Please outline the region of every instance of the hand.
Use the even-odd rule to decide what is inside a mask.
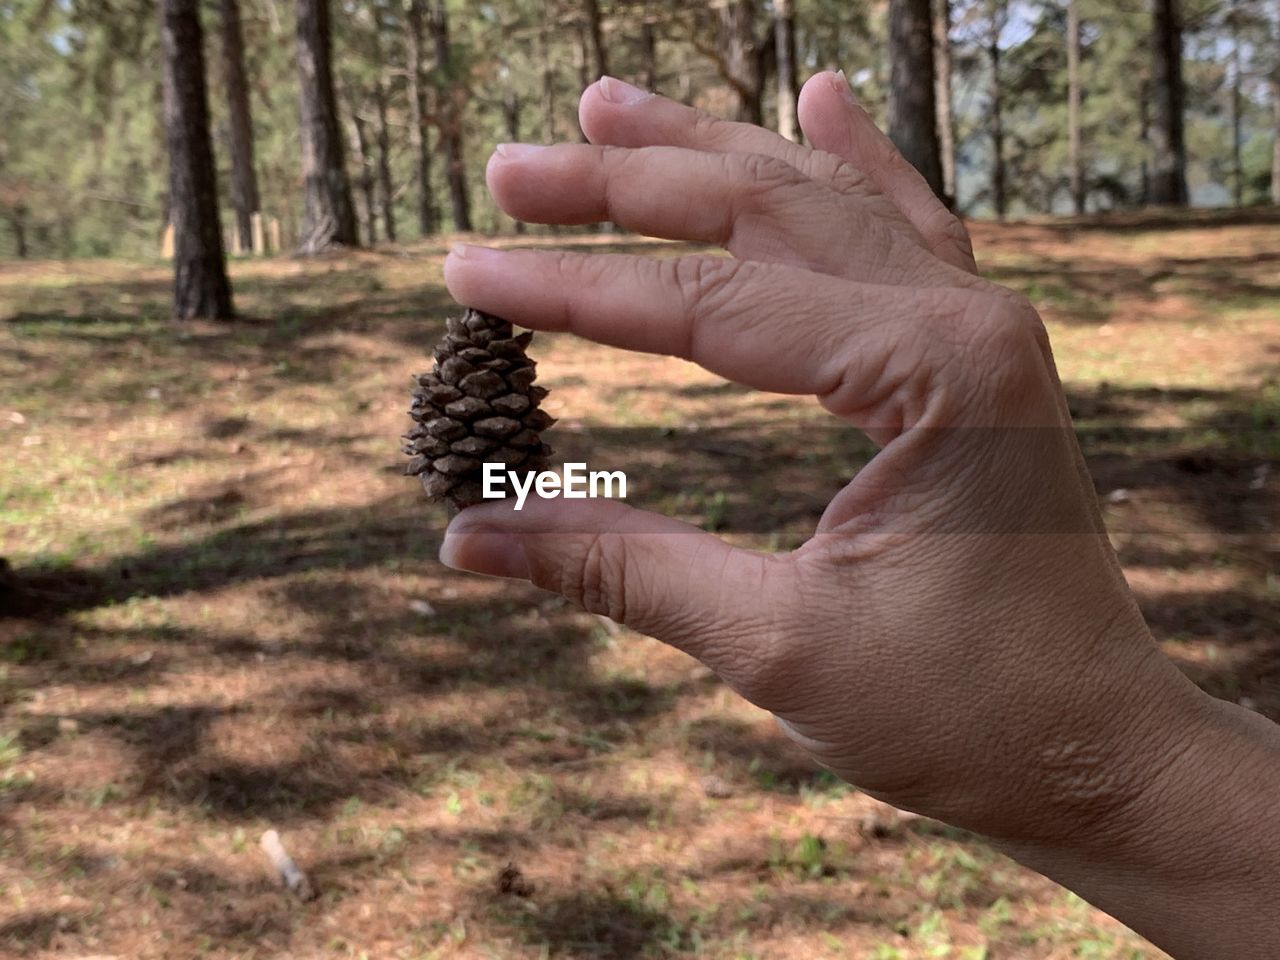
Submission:
[[[614,502],[557,500],[471,507],[453,521],[440,555],[450,566],[531,581],[691,653],[749,700],[772,712],[817,761],[883,800],[989,835],[1014,850],[1073,849],[1077,860],[1095,860],[1130,837],[1166,785],[1166,771],[1216,709],[1156,650],[1106,538],[1041,322],[1025,298],[978,278],[966,232],[855,103],[842,76],[826,73],[806,83],[798,111],[809,148],[753,126],[725,122],[608,79],[588,88],[579,110],[590,144],[499,148],[488,165],[488,185],[503,210],[524,221],[566,224],[610,220],[642,234],[724,246],[733,257],[689,256],[667,259],[527,250],[457,249],[445,262],[446,283],[457,300],[539,330],[567,331],[608,345],[687,358],[753,389],[814,396],[832,414],[864,430],[882,449],[828,507],[812,540],[790,554],[768,556],[737,549],[700,530]]]

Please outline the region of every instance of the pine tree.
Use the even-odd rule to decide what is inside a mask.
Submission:
[[[297,0],[297,56],[300,85],[302,154],[305,204],[299,247],[300,252],[310,254],[322,252],[335,245],[357,247],[359,243],[349,183],[345,168],[332,72],[332,35],[329,0]]]
[[[774,0],[774,30],[775,46],[778,131],[780,135],[794,142],[799,142],[800,133],[797,121],[797,99],[795,21],[793,0]]]
[[[1151,33],[1152,57],[1152,89],[1155,112],[1154,121],[1150,129],[1152,156],[1148,202],[1159,205],[1186,206],[1188,199],[1186,172],[1187,160],[1184,129],[1185,92],[1182,68],[1182,26],[1179,0],[1154,0]]]
[[[240,249],[247,251],[253,250],[252,216],[260,211],[260,198],[254,156],[254,138],[247,79],[239,0],[220,0],[222,39],[222,63],[228,113],[228,128],[231,159],[231,199],[235,213]]]
[[[406,66],[409,106],[409,134],[414,163],[414,180],[416,188],[416,204],[420,234],[427,237],[437,230],[438,218],[431,186],[431,157],[428,126],[429,122],[428,87],[425,76],[426,63],[423,0],[406,0],[405,34]]]
[[[202,35],[198,0],[162,0],[160,32],[164,66],[164,114],[170,158],[170,211],[175,240],[174,259],[175,274],[173,315],[177,318],[229,319],[233,314],[231,291],[226,272],[218,209],[217,186],[210,137]]]
[[[891,79],[889,97],[889,135],[902,154],[924,177],[936,194],[944,195],[936,113],[931,0],[891,0],[889,12]]]
[[[443,0],[432,0],[428,22],[434,45],[438,80],[437,119],[445,161],[454,229],[460,231],[472,231],[471,207],[464,156],[464,132],[462,106],[469,92],[457,66],[451,42],[448,15]]]
[[[1067,0],[1068,10],[1067,49],[1068,73],[1068,97],[1069,187],[1075,215],[1085,214],[1087,190],[1084,175],[1081,139],[1081,105],[1082,93],[1080,71],[1081,41],[1081,30],[1079,0]]]
[[[954,206],[956,201],[956,163],[955,124],[952,107],[952,83],[953,61],[951,34],[952,16],[952,0],[933,0],[932,22],[934,34],[935,98],[940,159],[943,185],[943,197],[949,206]]]

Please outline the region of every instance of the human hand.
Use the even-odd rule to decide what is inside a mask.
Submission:
[[[753,126],[727,123],[607,79],[583,94],[582,124],[593,144],[500,148],[488,167],[489,188],[505,211],[528,222],[581,223],[609,219],[640,233],[725,246],[735,258],[692,256],[666,259],[467,247],[446,261],[446,281],[457,300],[537,329],[565,330],[614,346],[686,357],[731,380],[762,390],[815,395],[827,410],[866,431],[883,449],[832,501],[810,543],[788,555],[765,556],[734,548],[701,531],[609,501],[540,501],[517,513],[506,502],[472,508],[454,520],[443,556],[464,569],[524,577],[698,656],[748,699],[773,712],[814,756],[843,777],[888,801],[999,837],[1022,839],[1056,829],[1068,805],[1123,806],[1142,785],[1145,769],[1117,770],[1108,762],[1140,722],[1156,748],[1171,734],[1160,705],[1188,691],[1150,642],[1104,536],[1039,319],[1025,299],[977,277],[965,231],[849,96],[842,76],[820,73],[803,89],[799,116],[812,150]]]
[[[827,73],[811,78],[800,97],[800,121],[810,147],[796,145],[760,128],[722,121],[607,79],[588,89],[579,110],[590,144],[499,148],[488,165],[489,188],[504,211],[524,221],[567,224],[609,220],[646,235],[722,245],[733,255],[660,258],[460,247],[446,260],[445,281],[456,300],[539,330],[565,331],[620,348],[681,356],[731,380],[760,390],[807,395],[878,442],[880,452],[829,504],[811,541],[789,555],[757,555],[676,521],[609,501],[531,500],[520,513],[499,502],[467,509],[452,522],[441,555],[450,566],[531,581],[691,653],[752,702],[774,713],[788,732],[831,770],[883,800],[987,834],[1015,848],[1077,844],[1082,830],[1101,847],[1126,834],[1161,771],[1210,708],[1153,645],[1105,535],[1041,322],[1026,299],[977,276],[966,232],[851,98],[843,76]]]

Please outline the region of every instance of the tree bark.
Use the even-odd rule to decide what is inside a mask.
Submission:
[[[438,120],[445,159],[451,206],[455,231],[472,231],[469,198],[463,152],[464,143],[460,103],[467,91],[459,86],[453,62],[446,10],[443,0],[434,0],[429,17],[429,24],[434,43],[437,66],[441,81],[441,93],[438,103]]]
[[[410,0],[406,13],[406,45],[410,118],[410,140],[413,151],[418,200],[418,216],[420,233],[426,237],[436,232],[438,220],[430,180],[431,161],[428,128],[428,116],[427,87],[424,76],[425,60],[422,0]]]
[[[505,124],[507,141],[513,143],[520,142],[521,100],[508,80],[503,99],[503,113]],[[516,234],[522,234],[526,232],[526,224],[520,220],[516,220],[515,225]]]
[[[603,25],[598,0],[582,0],[583,12],[585,16],[587,33],[590,41],[592,75],[586,79],[588,84],[609,73],[607,51],[603,37]]]
[[[1003,105],[1000,39],[1007,13],[1006,0],[991,0],[989,31],[987,40],[990,75],[990,127],[992,158],[990,190],[992,203],[996,219],[1003,220],[1007,213],[1006,174],[1004,151]]]
[[[1159,205],[1185,206],[1188,200],[1184,130],[1185,92],[1182,73],[1182,30],[1178,0],[1154,0],[1152,31],[1152,86],[1155,114],[1150,132],[1152,149],[1149,202]]]
[[[1086,212],[1087,189],[1085,183],[1081,138],[1081,111],[1082,91],[1080,71],[1081,45],[1081,28],[1079,10],[1079,0],[1068,0],[1067,43],[1068,77],[1068,119],[1069,185],[1074,213],[1079,216]]]
[[[1230,0],[1228,20],[1231,48],[1229,61],[1231,77],[1230,102],[1230,117],[1232,132],[1231,152],[1232,156],[1232,188],[1234,204],[1237,208],[1243,206],[1244,175],[1242,156],[1243,135],[1242,130],[1243,97],[1242,88],[1242,67],[1240,53],[1239,0]]]
[[[934,0],[933,18],[935,79],[935,100],[943,189],[942,196],[949,207],[955,208],[957,193],[955,170],[956,163],[955,124],[952,108],[952,62],[951,29],[952,21],[951,0]]]
[[[164,115],[170,161],[170,207],[175,239],[174,316],[179,319],[227,319],[233,316],[231,289],[227,278],[218,209],[217,184],[209,132],[209,118],[199,0],[162,0],[160,7],[162,56],[164,64]]]
[[[888,110],[890,137],[907,160],[921,173],[935,194],[944,196],[935,96],[934,67],[930,0],[891,0],[889,9],[890,25],[889,46],[891,69]]]
[[[359,246],[349,181],[344,164],[344,154],[339,128],[332,70],[332,37],[329,0],[297,0],[297,59],[300,78],[301,131],[304,188],[304,213],[299,249],[304,254],[319,253],[335,245]]]
[[[590,75],[590,59],[588,31],[586,25],[580,21],[574,26],[577,42],[575,49],[575,64],[577,71],[577,89],[580,93],[586,89],[592,81]],[[575,125],[577,129],[579,140],[585,144],[590,141],[581,126],[580,119],[575,118]]]
[[[717,28],[718,66],[734,97],[731,119],[762,125],[763,70],[754,32],[755,5],[753,0],[722,0],[715,7]]]
[[[253,250],[252,216],[260,211],[260,199],[255,164],[254,140],[244,52],[239,0],[221,0],[222,58],[228,108],[230,153],[231,157],[231,197],[236,219],[241,250]]]
[[[1150,113],[1150,82],[1149,78],[1143,82],[1139,99],[1139,143],[1144,144],[1149,144],[1151,139],[1150,128],[1151,124]],[[1145,205],[1150,203],[1151,193],[1151,175],[1150,150],[1144,150],[1141,154],[1141,158],[1139,166],[1139,194],[1141,204]]]
[[[540,32],[540,51],[542,62],[542,106],[545,128],[544,135],[548,143],[556,142],[555,93],[555,65],[552,57],[550,36],[551,28],[549,5],[545,5],[543,19]]]
[[[18,202],[12,209],[9,219],[15,246],[15,254],[18,259],[26,259],[29,255],[26,224],[27,208],[24,203]]]
[[[378,243],[376,212],[374,164],[371,154],[367,124],[355,105],[350,105],[351,127],[351,143],[354,157],[359,173],[356,178],[357,194],[357,215],[362,227],[364,239],[370,247]]]
[[[645,2],[642,12],[641,35],[640,39],[642,66],[642,85],[644,89],[655,92],[657,88],[657,38],[653,16],[649,10],[649,4]]]
[[[795,17],[793,0],[774,0],[774,36],[776,52],[776,85],[778,133],[791,142],[800,142],[800,133],[797,121],[798,91],[796,69]]]
[[[1280,206],[1280,0],[1275,0],[1273,21],[1275,25],[1275,33],[1272,39],[1272,48],[1273,66],[1269,82],[1270,96],[1273,118],[1273,143],[1270,188],[1271,203]]]
[[[388,240],[394,243],[397,238],[397,232],[394,208],[395,195],[391,169],[391,150],[388,117],[388,98],[386,88],[380,77],[376,82],[372,92],[375,111],[376,128],[378,196],[383,224],[383,231]]]
[[[1276,75],[1270,80],[1270,95],[1273,117],[1273,142],[1270,189],[1271,203],[1280,206],[1280,65],[1276,69]]]

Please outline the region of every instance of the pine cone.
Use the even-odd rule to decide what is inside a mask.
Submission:
[[[448,318],[445,336],[434,350],[435,366],[431,373],[417,375],[410,415],[416,423],[405,437],[404,452],[412,457],[405,474],[419,476],[430,500],[449,500],[459,509],[482,501],[483,463],[502,463],[505,469],[522,474],[546,469],[550,449],[541,439],[541,433],[556,421],[538,407],[548,391],[534,384],[536,363],[525,354],[533,335],[530,331],[515,337],[511,323],[468,307],[461,317]]]

